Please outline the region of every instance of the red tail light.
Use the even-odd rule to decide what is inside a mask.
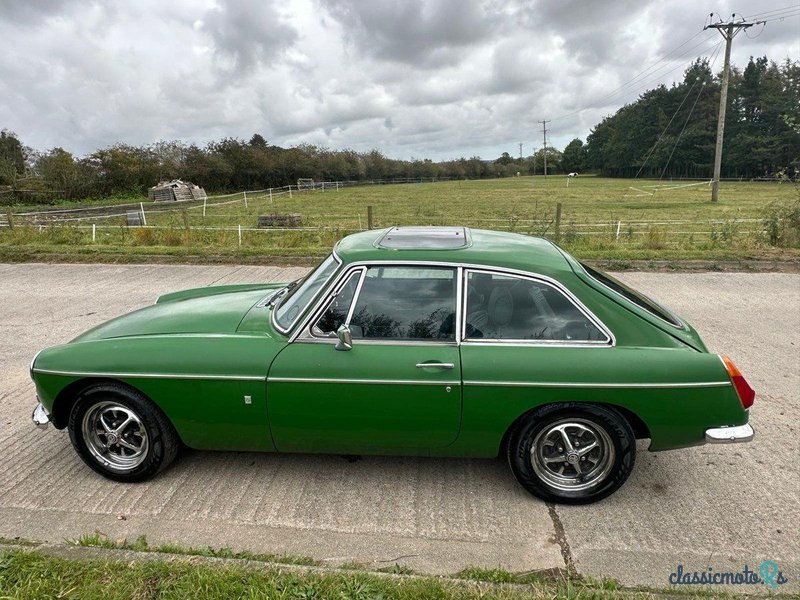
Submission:
[[[721,356],[722,360],[725,365],[729,375],[737,392],[743,408],[747,409],[752,406],[755,396],[755,392],[747,382],[739,370],[731,360],[725,356]]]

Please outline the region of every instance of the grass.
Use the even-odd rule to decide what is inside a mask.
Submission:
[[[246,560],[271,563],[307,566],[317,566],[322,563],[306,556],[283,554],[274,554],[256,553],[245,551],[234,551],[229,548],[187,548],[173,544],[166,544],[158,546],[150,546],[145,536],[139,536],[133,543],[126,540],[115,541],[100,533],[82,536],[76,540],[67,540],[68,544],[75,546],[130,550],[141,552],[156,552],[166,554],[173,554],[219,558]]]
[[[738,598],[742,596],[711,589],[685,590],[637,588],[625,588],[616,581],[570,576],[564,572],[546,573],[513,573],[497,568],[467,568],[447,578],[414,574],[409,567],[397,564],[371,572],[362,563],[346,562],[335,568],[320,568],[321,563],[308,557],[244,552],[235,552],[230,549],[193,549],[171,544],[154,547],[142,536],[133,541],[114,541],[99,533],[67,541],[68,546],[100,549],[101,554],[65,553],[64,548],[44,546],[25,540],[0,538],[0,569],[0,598],[67,598],[83,599],[130,598],[253,598],[385,600],[427,598],[443,600],[501,599],[506,600],[543,599],[562,600],[701,596],[711,598]],[[132,551],[136,554],[111,552],[106,556],[102,549]],[[204,559],[228,559],[223,562]]]
[[[583,177],[570,181],[560,176],[353,187],[337,191],[296,193],[275,198],[249,196],[246,208],[241,195],[220,200],[230,203],[207,207],[204,218],[201,204],[188,210],[156,211],[171,207],[144,202],[149,228],[124,228],[121,217],[98,219],[97,240],[92,242],[91,221],[80,221],[84,228],[56,225],[26,226],[23,219],[12,215],[13,229],[0,229],[0,260],[44,259],[56,255],[84,260],[114,260],[140,261],[156,255],[179,260],[211,255],[216,260],[231,262],[269,257],[322,257],[341,236],[367,227],[367,206],[373,206],[374,228],[396,224],[463,225],[555,237],[555,204],[563,204],[559,243],[581,258],[611,260],[734,260],[749,259],[800,260],[797,224],[785,215],[797,214],[800,192],[793,184],[722,182],[720,203],[711,203],[707,184],[682,187],[663,182],[664,189],[645,187],[659,182]],[[258,216],[274,212],[301,214],[305,230],[246,230],[257,226]],[[789,235],[775,233],[786,229],[786,223],[795,228]],[[245,229],[239,242],[238,225]]]

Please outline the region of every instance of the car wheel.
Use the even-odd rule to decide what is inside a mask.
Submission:
[[[613,493],[626,481],[634,466],[636,449],[635,436],[629,424],[617,411],[603,406],[571,403],[545,406],[525,417],[510,438],[508,448],[509,464],[518,482],[535,496],[548,502],[571,504],[585,504],[597,501]]]
[[[181,442],[173,426],[157,406],[142,394],[126,386],[111,383],[93,386],[81,392],[70,413],[68,427],[71,441],[76,451],[87,465],[105,477],[121,482],[134,482],[146,480],[165,468],[174,460]]]

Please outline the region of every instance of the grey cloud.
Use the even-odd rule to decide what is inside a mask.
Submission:
[[[224,136],[248,137],[256,130],[278,145],[309,143],[366,150],[377,147],[392,156],[445,158],[478,155],[493,157],[505,150],[516,153],[516,143],[522,141],[526,152],[542,142],[537,119],[552,118],[552,142],[561,147],[574,136],[585,137],[594,123],[640,93],[634,85],[625,96],[607,94],[701,29],[706,11],[693,0],[675,0],[666,18],[662,3],[651,0],[637,2],[524,0],[440,1],[295,0],[279,4],[276,0],[205,3],[189,0],[92,3],[66,0],[0,1],[0,125],[16,132],[26,144],[42,149],[59,145],[80,155],[115,142],[142,144],[169,137],[199,143]],[[733,61],[742,68],[751,54],[776,59],[799,56],[796,19],[770,23],[759,37],[737,37]],[[667,62],[669,71],[644,87],[677,79],[697,52]],[[785,0],[749,3],[749,12],[785,7]],[[720,0],[719,12],[732,12],[735,0]]]
[[[278,58],[281,52],[294,44],[298,38],[298,33],[278,11],[273,3],[268,0],[263,0],[256,2],[247,2],[240,0],[225,0],[205,14],[203,18],[203,27],[211,36],[217,50],[223,57],[232,61],[234,70],[240,73],[246,72],[258,64],[269,64]]]
[[[361,52],[379,59],[430,68],[454,64],[464,57],[461,48],[478,44],[490,38],[502,22],[499,14],[477,0],[410,0],[402,3],[392,0],[320,0],[331,16],[342,24],[347,36]]]
[[[80,0],[40,0],[36,1],[26,0],[3,0],[0,4],[0,21],[13,22],[26,25],[30,25],[39,24],[44,21],[60,14],[68,9],[72,5],[76,5]]]

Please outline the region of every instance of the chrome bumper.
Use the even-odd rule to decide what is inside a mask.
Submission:
[[[740,426],[730,427],[724,427],[708,429],[705,432],[705,441],[708,443],[733,443],[748,442],[752,440],[755,434],[754,430],[749,423]]]
[[[46,429],[50,423],[49,414],[42,404],[38,403],[34,409],[31,418],[33,422],[38,428],[42,429]]]

